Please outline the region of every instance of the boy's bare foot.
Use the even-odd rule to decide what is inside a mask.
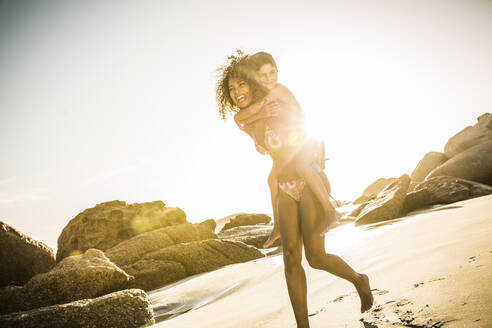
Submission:
[[[370,309],[372,306],[374,301],[372,293],[370,287],[368,276],[364,274],[359,274],[359,281],[355,285],[361,301],[361,313],[363,313]]]
[[[264,243],[263,248],[269,248],[280,236],[280,232],[278,228],[274,228],[267,241]]]
[[[322,231],[320,234],[320,236],[324,236],[327,232],[336,226],[336,224],[340,218],[341,216],[341,214],[337,211],[335,209],[334,213],[332,212],[328,212],[326,215],[326,219],[328,222],[326,226]]]

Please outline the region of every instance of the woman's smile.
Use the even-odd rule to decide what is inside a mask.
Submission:
[[[252,101],[251,95],[250,88],[246,81],[236,78],[231,78],[229,81],[229,91],[231,98],[235,105],[241,108],[244,108],[250,105]]]

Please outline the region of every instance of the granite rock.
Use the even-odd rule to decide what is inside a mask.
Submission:
[[[257,248],[263,248],[264,243],[267,241],[274,227],[270,225],[248,225],[246,226],[241,226],[235,227],[221,232],[217,235],[221,239],[225,239],[243,242],[248,245],[251,245]],[[280,246],[281,242],[279,237],[271,247]]]
[[[487,185],[482,184],[471,181],[448,176],[438,176],[418,184],[415,191],[407,194],[403,208],[402,213],[405,213],[422,208],[427,206],[439,204],[448,204],[472,198],[474,198],[492,194],[492,187]]]
[[[448,158],[452,158],[462,152],[472,147],[482,143],[492,141],[492,113],[486,113],[477,118],[477,122],[474,126],[469,126],[459,132],[448,140],[444,148],[444,153]]]
[[[140,261],[122,267],[123,270],[135,277],[132,286],[147,290],[151,290],[194,274],[211,271],[230,264],[239,263],[248,261],[260,258],[265,256],[258,249],[240,242],[225,240],[210,239],[206,240],[178,244],[145,255]]]
[[[441,165],[449,159],[443,153],[439,152],[430,152],[425,154],[423,158],[421,159],[412,173],[410,177],[412,181],[418,182],[422,182],[425,178],[432,170]]]
[[[250,225],[267,224],[271,221],[271,219],[268,215],[262,214],[238,214],[233,217],[224,225],[221,231],[225,231],[225,230],[240,226]]]
[[[142,203],[128,204],[122,201],[111,201],[96,205],[95,207],[88,209],[79,214],[69,222],[62,232],[58,239],[57,261],[71,255],[83,253],[90,248],[95,248],[104,251],[116,245],[141,233],[186,222],[186,215],[180,208],[169,208],[161,201]]]
[[[481,143],[461,152],[433,170],[429,174],[426,178],[426,180],[439,176],[450,176],[485,184],[492,185],[492,141]]]
[[[101,250],[89,249],[82,255],[67,257],[59,263],[49,272],[36,275],[23,287],[9,286],[0,290],[0,314],[23,311],[50,305],[66,303],[77,300],[97,297],[108,293],[127,288],[132,277],[120,269],[105,256]]]
[[[151,325],[155,323],[154,314],[149,297],[144,291],[136,289],[130,289],[116,292],[93,299],[85,299],[65,304],[45,307],[23,312],[18,312],[6,315],[0,316],[0,327],[7,328],[82,328],[88,327],[95,328],[137,328]]]
[[[410,179],[408,175],[404,174],[385,188],[378,194],[377,198],[369,202],[362,210],[360,214],[359,214],[355,223],[356,226],[369,224],[377,222],[389,220],[398,217],[402,209],[403,205],[409,185]]]
[[[218,238],[214,231],[216,225],[215,221],[211,219],[198,224],[185,223],[158,229],[140,234],[130,239],[124,241],[104,252],[108,258],[119,266],[127,265],[139,261],[145,254],[167,247],[177,244],[200,240]]]
[[[46,272],[52,269],[55,264],[55,257],[52,249],[46,245],[29,237],[5,223],[0,221],[0,288],[9,284],[18,285],[23,285],[36,274]]]

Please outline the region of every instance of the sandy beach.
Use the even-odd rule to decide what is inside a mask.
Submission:
[[[352,224],[343,226],[327,233],[326,250],[342,257],[358,271],[369,275],[375,299],[374,307],[367,313],[361,315],[359,299],[356,292],[349,283],[324,272],[310,268],[304,259],[304,265],[308,281],[308,301],[311,327],[381,328],[386,327],[480,327],[487,328],[492,327],[492,195],[413,212],[405,217],[374,225],[356,228]],[[187,327],[246,327],[251,328],[296,327],[284,280],[282,255],[234,265],[186,279],[150,293],[156,315],[165,320],[153,326],[170,328]]]

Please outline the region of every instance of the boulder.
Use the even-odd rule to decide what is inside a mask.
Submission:
[[[211,271],[230,264],[244,262],[260,258],[265,256],[258,249],[240,242],[225,240],[210,239],[206,240],[179,244],[172,246],[147,254],[138,262],[122,267],[127,273],[136,276],[132,286],[147,290],[151,290],[194,274]]]
[[[439,176],[449,176],[477,182],[485,184],[492,185],[492,141],[481,143],[461,152],[438,167],[429,173],[426,180]]]
[[[225,239],[237,241],[242,242],[248,245],[251,245],[257,248],[263,248],[264,243],[266,242],[270,235],[273,229],[273,226],[267,225],[248,225],[246,226],[240,226],[236,227],[220,232],[218,236],[221,239]],[[281,242],[279,237],[274,243],[272,247],[276,246],[280,246]]]
[[[409,186],[410,180],[409,175],[404,174],[385,188],[379,193],[377,198],[369,202],[362,210],[358,216],[355,225],[358,226],[392,219],[398,217],[402,209],[406,194]]]
[[[0,288],[10,284],[23,285],[36,274],[46,272],[52,269],[55,264],[55,259],[53,250],[46,245],[27,236],[5,223],[0,221]]]
[[[104,251],[118,244],[123,241],[142,233],[164,227],[178,224],[186,222],[186,215],[180,208],[167,208],[162,201],[157,201],[145,203],[137,203],[128,205],[122,201],[111,201],[99,204],[94,207],[84,211],[71,220],[63,230],[58,240],[57,261],[71,255],[83,253],[90,248],[96,248]]]
[[[366,195],[362,195],[356,199],[351,203],[354,205],[359,205],[369,201],[372,198],[370,197]],[[376,196],[372,197],[373,198],[376,198],[374,197]]]
[[[144,291],[136,289],[115,292],[98,298],[80,300],[66,304],[50,306],[28,311],[14,313],[7,315],[0,316],[0,327],[45,328],[68,328],[72,327],[111,328],[136,328],[151,325],[155,323],[153,311],[149,297]]]
[[[364,190],[362,194],[366,196],[370,199],[379,194],[383,189],[396,180],[396,178],[379,178],[371,184]]]
[[[444,153],[448,158],[452,158],[462,152],[472,147],[482,143],[492,141],[492,113],[486,113],[477,118],[478,122],[473,126],[469,126],[464,129],[449,139],[444,148]]]
[[[233,227],[249,225],[266,224],[268,224],[271,220],[271,219],[268,215],[262,214],[238,214],[231,218],[231,220],[224,225],[221,231],[222,231],[233,228]]]
[[[127,265],[138,261],[146,254],[172,245],[194,241],[217,238],[217,236],[214,232],[216,225],[215,221],[211,219],[198,224],[185,223],[167,227],[143,233],[125,241],[109,249],[105,252],[106,256],[113,262],[119,266]]]
[[[404,204],[403,213],[405,213],[431,205],[442,204],[448,204],[472,198],[474,198],[492,194],[492,187],[487,185],[482,184],[467,180],[446,176],[438,176],[423,182],[416,186],[416,191],[407,194]]]
[[[352,217],[358,217],[363,209],[371,202],[369,201],[367,201],[362,203],[350,212],[347,216]]]
[[[67,257],[55,266],[51,271],[34,276],[24,287],[10,286],[0,290],[0,314],[28,310],[50,305],[66,303],[77,300],[97,297],[108,293],[127,288],[130,280],[133,278],[120,269],[105,256],[101,250],[90,249],[82,255]]]
[[[426,154],[419,162],[414,170],[411,175],[411,180],[417,182],[422,182],[425,178],[432,170],[441,165],[449,159],[443,153],[439,152],[430,152]]]

